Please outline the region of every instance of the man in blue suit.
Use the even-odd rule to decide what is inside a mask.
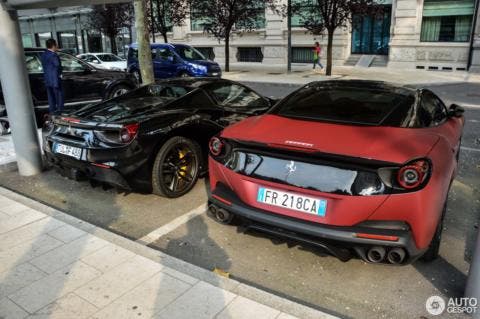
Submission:
[[[44,74],[44,78],[47,91],[49,106],[49,111],[51,114],[63,110],[64,106],[64,99],[61,80],[62,76],[62,68],[60,59],[57,53],[58,49],[57,42],[53,39],[48,39],[46,42],[47,50],[42,54],[41,58]]]

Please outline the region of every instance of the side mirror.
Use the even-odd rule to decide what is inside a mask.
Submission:
[[[167,62],[168,61],[172,63],[174,62],[174,57],[172,56],[168,56],[167,58]]]
[[[448,115],[451,117],[462,117],[465,111],[464,108],[456,104],[452,104],[449,109],[448,111]]]

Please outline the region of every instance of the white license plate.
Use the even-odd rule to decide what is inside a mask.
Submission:
[[[76,158],[76,159],[80,159],[82,151],[82,149],[80,148],[75,147],[57,143],[59,144],[55,144],[54,152],[57,153]]]
[[[324,217],[326,213],[327,201],[323,199],[320,199],[307,196],[299,195],[293,193],[280,191],[262,187],[259,187],[257,195],[257,201],[266,204],[285,208],[301,212],[319,216]]]

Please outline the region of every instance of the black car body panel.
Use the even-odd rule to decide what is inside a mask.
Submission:
[[[137,85],[134,77],[124,72],[98,69],[93,67],[71,55],[59,51],[63,69],[62,80],[65,102],[65,110],[74,110],[89,103],[96,102],[108,98],[114,88],[120,85],[127,87],[129,89],[134,89]],[[46,49],[42,48],[25,48],[25,61],[29,78],[34,108],[38,122],[48,110],[48,101],[40,57]],[[0,105],[3,105],[3,96],[0,85]],[[2,116],[2,111],[0,106],[0,116]]]
[[[178,78],[158,81],[154,84],[143,86],[116,98],[82,108],[66,116],[53,116],[51,124],[43,129],[43,146],[48,160],[55,166],[62,169],[123,188],[149,191],[151,184],[151,175],[152,163],[159,149],[165,141],[174,136],[186,137],[196,141],[202,147],[203,155],[202,172],[207,168],[208,140],[227,126],[249,116],[264,113],[272,106],[272,101],[260,95],[242,84],[222,79],[208,78]],[[78,159],[55,153],[54,146],[59,143],[83,149],[81,155]],[[131,142],[123,144],[118,142],[119,131],[129,125],[139,125],[135,137]]]

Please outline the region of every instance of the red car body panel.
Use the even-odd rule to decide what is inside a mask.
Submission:
[[[221,134],[222,138],[248,142],[262,143],[273,148],[292,148],[305,151],[306,157],[311,151],[403,164],[414,159],[427,157],[431,160],[433,168],[430,179],[425,187],[417,191],[395,194],[364,196],[352,196],[321,192],[252,178],[236,173],[210,157],[209,164],[211,190],[214,191],[218,183],[226,185],[247,205],[281,215],[320,224],[335,226],[353,226],[366,220],[390,221],[405,221],[411,228],[414,241],[418,249],[426,249],[431,241],[442,213],[442,209],[448,195],[449,187],[455,175],[457,164],[455,156],[458,149],[464,120],[459,117],[449,117],[447,121],[433,128],[404,128],[377,126],[359,126],[300,120],[266,114],[262,116],[249,118],[225,129]],[[259,186],[308,195],[328,200],[327,211],[325,217],[307,214],[257,202],[257,193]]]

